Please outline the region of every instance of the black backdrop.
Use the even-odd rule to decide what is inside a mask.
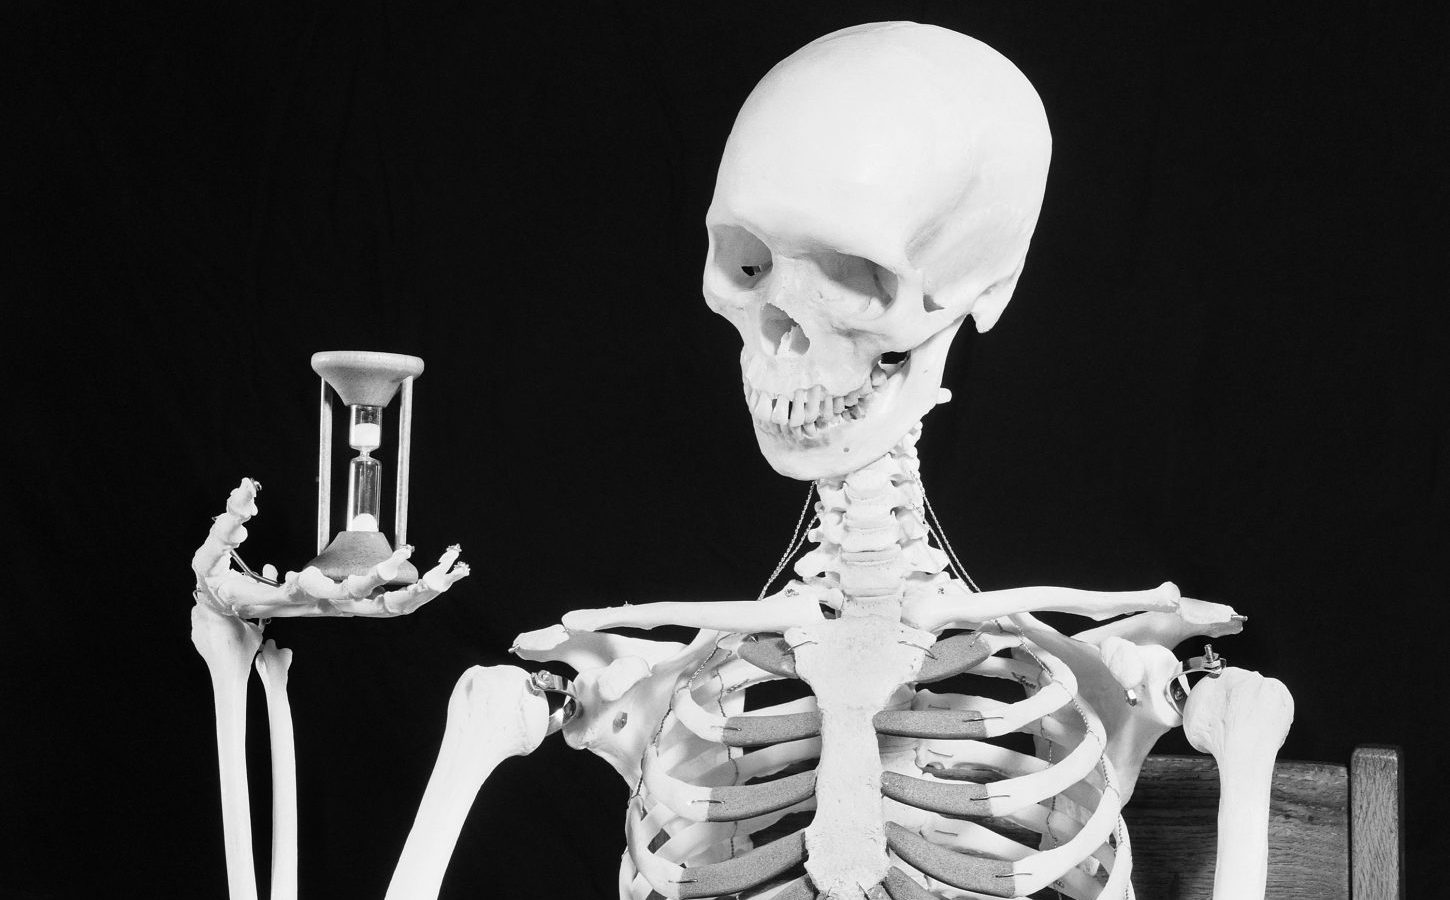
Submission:
[[[416,353],[428,361],[417,390],[412,526],[421,561],[459,540],[475,574],[442,600],[407,619],[276,621],[268,634],[297,652],[290,683],[299,753],[304,897],[380,897],[431,767],[452,682],[467,665],[504,663],[512,634],[553,622],[568,608],[633,601],[753,596],[783,547],[805,491],[759,459],[739,394],[734,331],[699,300],[704,213],[733,113],[768,66],[819,34],[862,21],[904,18],[952,26],[997,46],[1034,80],[1053,122],[1055,157],[1041,225],[1015,300],[993,333],[960,336],[946,379],[957,399],[928,418],[921,454],[935,505],[967,566],[986,588],[1036,583],[1127,589],[1174,579],[1188,594],[1232,603],[1252,618],[1246,634],[1219,642],[1232,662],[1282,677],[1299,704],[1285,756],[1344,761],[1357,742],[1395,742],[1408,750],[1412,894],[1425,897],[1448,835],[1436,805],[1444,792],[1443,597],[1447,516],[1444,143],[1444,16],[1372,2],[1291,9],[1217,4],[1001,3],[480,4],[11,4],[6,17],[6,369],[6,565],[3,897],[223,896],[225,887],[208,678],[188,639],[189,556],[240,475],[265,482],[245,558],[295,568],[311,556],[316,387],[307,359],[314,349],[369,348]],[[486,785],[462,836],[445,896],[612,898],[626,788],[603,763],[554,740]],[[252,775],[258,856],[267,848],[266,720],[254,702]]]

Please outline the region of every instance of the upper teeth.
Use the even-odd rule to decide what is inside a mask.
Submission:
[[[875,392],[881,388],[897,367],[888,372],[878,361],[860,386],[842,395],[832,395],[820,384],[786,394],[774,394],[754,389],[747,380],[744,385],[748,408],[756,421],[769,429],[798,436],[814,437],[822,430],[846,420],[860,419],[866,415]]]

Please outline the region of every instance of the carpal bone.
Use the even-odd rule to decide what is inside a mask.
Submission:
[[[1185,735],[1195,748],[1214,756],[1219,770],[1220,792],[1214,900],[1263,900],[1267,875],[1268,848],[1267,831],[1275,757],[1291,726],[1295,709],[1292,697],[1281,681],[1235,667],[1227,667],[1216,677],[1203,678],[1191,691],[1183,713]]]

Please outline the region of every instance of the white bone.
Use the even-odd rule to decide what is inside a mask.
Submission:
[[[386,895],[389,900],[425,900],[436,897],[464,821],[482,784],[498,764],[508,757],[530,754],[547,733],[549,712],[546,700],[533,688],[530,674],[513,666],[474,667],[463,673],[449,699],[447,723],[439,755]]]
[[[935,744],[957,743],[962,744],[949,755],[942,750],[928,749],[922,758],[921,769],[923,777],[934,778],[933,765],[948,769],[954,766],[977,766],[999,772],[1011,779],[1019,779],[1050,772],[1052,767],[1047,761],[983,742],[968,741],[964,742],[928,742]],[[1063,786],[1056,796],[1065,797],[1085,809],[1095,808],[1100,794],[1093,778],[1086,777]],[[1047,824],[1031,806],[1005,812],[1001,815],[1042,833],[1047,833]]]
[[[850,473],[888,453],[941,398],[941,379],[949,344],[968,314],[986,331],[1011,298],[1043,196],[1051,140],[1040,100],[1024,76],[1004,57],[972,38],[931,26],[897,22],[850,27],[813,42],[772,68],[745,102],[726,145],[706,221],[710,244],[702,285],[711,309],[730,320],[742,336],[741,372],[757,439],[767,462],[788,478],[813,479]],[[798,414],[798,391],[821,399],[815,423]],[[911,353],[903,363],[880,363],[887,351]]]
[[[627,816],[628,851],[636,869],[655,890],[670,900],[678,900],[680,893],[679,885],[683,877],[684,867],[667,861],[649,850],[648,846],[654,835],[644,823],[639,801],[631,801]]]
[[[939,819],[936,825],[922,831],[923,836],[938,844],[955,850],[1007,860],[1021,860],[1029,858],[1038,851],[996,833],[974,822]],[[1101,886],[1081,869],[1071,868],[1064,874],[1062,884],[1057,886],[1061,892],[1074,900],[1096,900]]]
[[[397,590],[382,592],[375,591],[395,576],[398,565],[412,554],[412,547],[402,546],[388,559],[363,574],[336,583],[311,566],[299,573],[287,573],[280,585],[269,584],[231,568],[232,554],[246,539],[245,523],[257,514],[256,482],[246,478],[229,495],[225,512],[216,518],[206,538],[193,557],[193,570],[197,580],[196,599],[221,614],[243,618],[337,616],[391,617],[409,614],[442,593],[468,574],[468,565],[457,562],[461,550],[456,545],[447,549],[437,564],[413,584]]]
[[[876,885],[887,876],[886,838],[881,815],[881,762],[873,716],[887,704],[897,687],[911,680],[923,662],[929,637],[899,622],[876,616],[854,616],[825,621],[811,627],[792,629],[785,638],[795,649],[797,671],[814,691],[822,718],[822,755],[816,773],[817,812],[804,834],[808,854],[805,868],[817,891],[837,900],[864,900],[864,889]]]
[[[1039,655],[1050,649],[1054,655],[1053,672],[1070,669],[1078,679],[1074,693],[1103,720],[1108,738],[1107,755],[1119,777],[1117,786],[1123,799],[1130,798],[1144,759],[1161,735],[1180,721],[1177,711],[1168,705],[1163,690],[1178,670],[1178,662],[1166,648],[1150,644],[1141,648],[1109,634],[1100,647],[1064,636],[1027,613],[1013,617],[1010,624],[1032,640]],[[1107,656],[1124,671],[1120,679],[1109,666]],[[1129,678],[1139,679],[1125,686],[1121,680]]]
[[[560,661],[580,672],[608,665],[620,657],[636,657],[648,661],[651,665],[671,658],[684,649],[684,645],[674,642],[650,640],[603,633],[581,632],[570,633],[561,623],[546,628],[517,635],[510,651],[521,658],[533,661]]]
[[[1110,869],[1110,875],[1099,896],[1103,900],[1134,900],[1134,892],[1130,877],[1133,865],[1130,837],[1125,821],[1119,816],[1114,832],[1116,840],[1115,854],[1116,858]]]
[[[1117,790],[1110,788],[1104,794],[1093,814],[1076,835],[1066,842],[1050,850],[1046,850],[1017,862],[1013,869],[1014,883],[1019,893],[1025,897],[1051,885],[1108,839],[1119,821],[1120,807]]]
[[[824,620],[817,601],[809,595],[798,595],[758,601],[659,602],[608,608],[577,610],[565,614],[561,622],[569,632],[589,632],[613,628],[634,628],[649,629],[666,625],[671,625],[730,632],[783,632],[789,628]]]
[[[921,629],[935,633],[947,628],[976,627],[993,619],[1025,613],[1046,611],[1072,613],[1099,620],[1127,613],[1146,611],[1176,612],[1180,605],[1180,596],[1176,586],[1169,581],[1152,590],[1113,592],[1090,591],[1058,587],[1038,586],[994,591],[970,592],[959,582],[952,582],[947,591],[918,593],[909,598],[903,612],[903,619]]]
[[[274,641],[266,640],[255,658],[255,665],[263,684],[267,704],[272,765],[271,774],[273,792],[272,857],[270,900],[297,900],[297,839],[298,829],[295,756],[291,712],[286,690],[288,674],[293,655],[292,650],[278,648]]]
[[[1225,605],[1184,597],[1179,600],[1179,609],[1173,612],[1144,612],[1073,634],[1076,639],[1099,645],[1108,637],[1115,636],[1139,645],[1154,644],[1171,649],[1192,636],[1219,637],[1241,633],[1246,618]]]
[[[225,849],[230,900],[255,900],[257,894],[254,869],[245,745],[247,684],[255,657],[262,641],[260,627],[221,613],[198,600],[192,610],[192,641],[208,667],[213,687]]]
[[[1281,681],[1235,667],[1226,667],[1217,678],[1204,678],[1192,689],[1184,710],[1184,734],[1195,748],[1213,755],[1219,768],[1220,790],[1214,900],[1263,900],[1267,875],[1269,806],[1275,759],[1293,720],[1294,705],[1292,697]]]
[[[1168,701],[1165,689],[1179,672],[1179,661],[1167,648],[1155,644],[1139,645],[1115,636],[1107,636],[1099,648],[1105,666],[1132,700],[1127,709],[1110,705],[1113,701],[1096,695],[1100,707],[1116,713],[1109,732],[1108,755],[1119,777],[1119,788],[1126,799],[1131,797],[1144,761],[1158,740],[1169,730],[1182,725],[1182,715]]]
[[[587,749],[606,760],[634,790],[641,776],[640,766],[644,748],[660,733],[673,700],[690,696],[689,675],[699,682],[714,682],[713,672],[730,657],[714,650],[714,639],[695,642],[671,658],[655,665],[647,676],[631,681],[621,694],[617,689],[641,670],[639,664],[620,661],[580,672],[572,683],[577,709],[564,725],[563,736],[571,747]],[[724,756],[724,749],[692,736],[685,737],[672,733],[672,744],[662,752],[701,758],[709,766],[715,756]]]

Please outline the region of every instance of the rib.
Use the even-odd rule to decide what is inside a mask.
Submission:
[[[878,732],[899,736],[934,739],[966,740],[996,737],[1021,730],[1026,725],[1071,702],[1072,696],[1060,682],[1050,682],[1047,686],[1026,699],[1009,704],[1003,704],[983,698],[966,698],[981,709],[949,710],[884,710],[874,715],[873,722]],[[992,714],[984,715],[983,709]]]
[[[1006,861],[957,852],[934,844],[923,837],[893,822],[887,822],[886,827],[887,842],[890,848],[906,862],[932,877],[963,890],[974,891],[996,897],[1015,897],[1025,895],[1015,890],[1013,864]]]
[[[697,898],[712,898],[739,892],[764,884],[804,862],[805,852],[804,831],[799,831],[738,857],[721,862],[687,868],[667,861],[649,850],[648,845],[653,836],[640,830],[643,821],[637,814],[638,802],[632,804],[629,819],[629,851],[637,869],[657,892],[670,900],[693,900]]]
[[[821,719],[819,712],[805,711],[779,715],[761,711],[726,717],[712,714],[701,708],[688,689],[681,688],[675,695],[673,710],[681,723],[690,731],[705,740],[733,747],[761,746],[820,735]],[[811,697],[794,703],[814,702]],[[772,709],[790,707],[790,703],[784,705]]]

